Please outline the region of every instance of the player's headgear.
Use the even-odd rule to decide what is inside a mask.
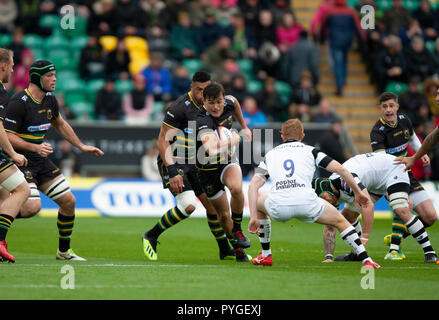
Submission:
[[[315,178],[314,180],[313,178],[312,185],[313,187],[318,196],[319,196],[324,193],[328,193],[334,196],[336,196],[336,191],[333,186],[330,179],[324,178]]]
[[[31,65],[29,73],[30,80],[30,84],[31,83],[35,85],[43,91],[46,92],[48,91],[44,89],[42,82],[42,77],[46,74],[50,72],[55,71],[55,67],[54,64],[49,61],[45,60],[37,60]]]

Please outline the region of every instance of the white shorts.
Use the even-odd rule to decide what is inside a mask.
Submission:
[[[427,200],[431,200],[431,199],[427,191],[425,190],[420,190],[410,193],[409,195],[413,203],[413,208],[415,208],[421,203]]]
[[[311,198],[303,204],[303,199],[301,199],[302,204],[287,204],[282,202],[284,201],[275,200],[269,197],[265,200],[264,205],[267,212],[273,220],[281,222],[285,222],[294,218],[306,223],[312,223],[316,221],[322,214],[326,205],[324,201],[316,195],[317,196]]]

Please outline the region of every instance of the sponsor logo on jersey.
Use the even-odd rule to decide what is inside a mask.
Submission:
[[[175,116],[171,113],[168,111],[167,110],[167,114],[173,118],[175,118]]]
[[[284,180],[276,182],[276,190],[278,190],[290,188],[304,188],[305,186],[305,184],[301,184],[296,182],[296,179],[290,180],[286,179],[288,180]]]
[[[50,122],[45,124],[43,124],[36,126],[30,126],[26,129],[30,132],[47,131],[51,126]]]
[[[405,129],[404,132],[404,137],[405,139],[409,139],[410,137],[410,133],[408,129]]]
[[[405,144],[392,148],[387,149],[386,152],[387,153],[393,154],[396,153],[406,150],[408,146],[408,143],[405,143]]]
[[[7,118],[3,119],[8,122],[10,122],[16,124],[16,121],[12,119]]]
[[[47,119],[50,120],[51,120],[53,116],[52,113],[51,109],[48,109],[47,112]]]

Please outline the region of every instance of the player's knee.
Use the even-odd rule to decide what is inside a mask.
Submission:
[[[194,191],[190,190],[191,191],[185,191],[179,194],[175,197],[177,201],[177,207],[181,212],[186,214],[188,215],[192,214],[195,209],[196,209],[196,205],[195,204],[197,200]]]
[[[12,189],[11,194],[14,194],[20,197],[24,201],[29,198],[30,194],[31,194],[29,186],[27,182],[25,181],[19,185],[13,190]]]
[[[42,207],[41,205],[41,201],[35,200],[28,200],[22,207],[20,210],[21,217],[24,218],[29,218],[34,216],[40,211]]]
[[[422,217],[423,221],[430,226],[431,226],[436,222],[438,217],[436,211],[433,209],[432,211],[428,213],[425,217]]]
[[[228,187],[230,191],[232,197],[237,198],[243,196],[242,185],[240,184],[235,184],[237,185],[232,185],[229,187]]]
[[[57,202],[61,209],[63,209],[64,212],[74,212],[74,211],[76,204],[76,199],[72,193],[70,192],[65,194],[60,198],[59,198]]]

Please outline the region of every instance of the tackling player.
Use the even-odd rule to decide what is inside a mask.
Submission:
[[[408,118],[402,114],[398,114],[399,106],[397,97],[394,93],[384,92],[379,99],[379,105],[381,117],[374,126],[371,131],[370,136],[372,151],[377,152],[388,153],[398,157],[405,157],[407,153],[408,144],[416,152],[420,149],[421,143],[414,132],[413,126]],[[413,176],[412,172],[409,170],[410,184],[410,190],[409,195],[413,203],[413,209],[419,216],[421,221],[426,228],[434,224],[437,219],[437,214],[429,195],[418,181]],[[392,235],[385,237],[385,242],[390,244],[389,250],[385,257],[388,260],[402,260],[405,256],[400,249],[400,245],[402,238],[408,236],[407,228],[398,216],[394,214],[392,225]],[[429,157],[425,154],[422,158],[424,166],[428,166],[430,163]]]
[[[6,260],[10,262],[15,262],[15,258],[8,252],[8,246],[5,240],[8,232],[21,207],[29,196],[30,190],[24,176],[17,166],[27,166],[27,160],[24,156],[15,152],[6,135],[3,125],[4,118],[9,99],[9,95],[3,84],[9,82],[13,69],[13,52],[4,48],[0,48],[0,148],[0,186],[7,194],[7,198],[0,204],[0,261]],[[17,163],[16,167],[13,162]]]
[[[410,209],[409,202],[408,193],[410,189],[410,178],[402,165],[394,165],[395,156],[383,153],[368,153],[355,156],[342,164],[354,176],[357,183],[361,188],[367,190],[372,196],[373,202],[378,201],[381,197],[387,193],[390,207],[391,207],[423,249],[425,257],[424,263],[436,263],[438,259],[435,252],[432,247],[427,234],[420,219],[412,214]],[[346,184],[342,177],[336,174],[332,174],[329,179],[317,178],[313,183],[315,191],[318,195],[334,205],[338,206],[342,203],[346,203],[342,211],[347,220],[352,223],[364,244],[368,241],[373,221],[373,205],[372,208],[372,215],[364,208],[359,208],[354,202],[352,190]],[[332,240],[327,239],[330,237],[324,237],[325,246],[325,256],[328,260],[328,255],[332,256],[334,251],[334,245],[328,250],[326,249],[331,246],[326,242],[334,243],[335,237],[335,233],[333,233]],[[350,252],[349,258],[341,259],[341,257],[335,261],[354,261],[359,258]],[[359,214],[362,214],[364,226],[364,230],[362,230],[361,225],[358,221]]]
[[[200,181],[206,190],[206,195],[216,210],[221,224],[225,231],[228,238],[234,249],[237,262],[245,262],[249,260],[243,249],[250,247],[250,242],[242,232],[241,225],[244,203],[244,196],[242,188],[242,173],[239,164],[229,159],[228,155],[222,151],[239,144],[240,138],[236,132],[232,132],[233,138],[227,141],[219,141],[215,131],[220,125],[231,130],[234,116],[238,121],[247,141],[251,141],[251,132],[246,126],[239,103],[233,96],[225,96],[224,89],[221,84],[211,83],[203,90],[203,97],[204,109],[199,112],[197,119],[197,166],[200,176]],[[230,191],[231,197],[230,206],[225,190],[225,185]],[[232,220],[230,216],[230,209],[232,213]],[[236,219],[240,223],[235,223]]]
[[[196,147],[196,129],[195,120],[202,107],[203,102],[202,98],[205,87],[211,83],[210,73],[199,71],[193,75],[190,91],[177,99],[167,110],[161,128],[158,140],[159,152],[157,163],[163,182],[163,186],[171,191],[177,201],[177,206],[167,211],[155,225],[143,235],[143,249],[147,258],[151,260],[157,260],[157,239],[166,230],[187,218],[195,210],[196,196],[198,198],[206,210],[208,224],[212,233],[216,239],[219,247],[219,255],[221,260],[233,257],[234,253],[229,245],[223,229],[219,222],[215,209],[207,198],[203,186],[199,180],[198,170],[195,165]],[[176,148],[172,151],[171,144]]]
[[[404,163],[406,166],[406,170],[407,170],[417,161],[422,158],[423,158],[423,156],[432,151],[435,146],[439,141],[439,129],[437,126],[424,140],[420,149],[412,156],[411,157],[399,158],[394,161],[397,163]],[[439,88],[437,91],[436,98],[436,102],[439,107]]]
[[[47,132],[52,125],[63,138],[83,152],[100,156],[104,153],[96,147],[83,144],[72,128],[60,115],[57,100],[52,93],[55,89],[56,79],[56,72],[55,67],[51,62],[44,60],[38,60],[31,65],[30,72],[30,82],[28,88],[14,95],[9,103],[4,121],[4,126],[11,144],[16,150],[20,150],[28,159],[28,166],[19,166],[30,186],[30,196],[21,208],[19,216],[23,218],[32,217],[41,210],[41,201],[38,189],[59,205],[57,224],[59,235],[59,246],[55,257],[60,260],[70,260],[85,261],[85,259],[75,254],[70,246],[75,216],[75,198],[70,189],[69,184],[58,167],[46,157],[53,152],[52,146],[43,141]]]
[[[364,246],[352,225],[340,214],[336,208],[325,200],[317,196],[312,187],[311,182],[317,165],[331,172],[338,173],[351,188],[355,197],[355,202],[361,206],[369,205],[370,199],[359,187],[351,174],[342,165],[314,147],[306,145],[301,142],[304,137],[303,124],[297,119],[291,119],[282,124],[281,136],[284,143],[269,151],[257,169],[249,185],[248,196],[251,219],[248,228],[249,232],[258,235],[263,249],[258,256],[252,260],[253,264],[271,266],[273,262],[270,245],[271,233],[271,225],[270,216],[273,220],[284,222],[295,218],[307,223],[315,222],[336,227],[340,232],[342,238],[358,255],[366,268],[381,268],[368,255]],[[272,185],[269,194],[258,197],[258,191],[265,183],[270,177]]]

